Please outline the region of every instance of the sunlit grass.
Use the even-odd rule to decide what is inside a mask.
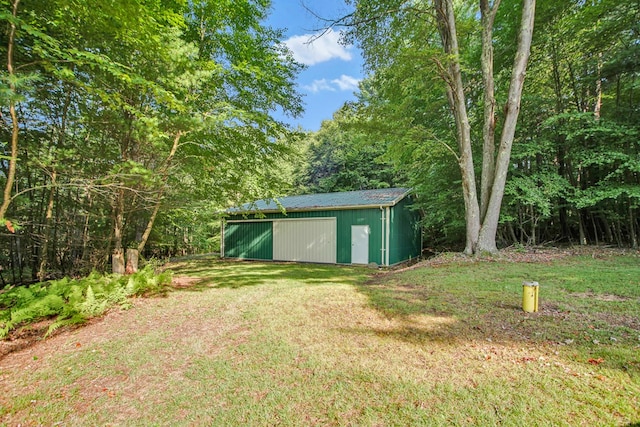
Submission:
[[[0,399],[2,419],[8,425],[186,425],[368,425],[402,426],[413,425],[623,425],[640,421],[639,329],[632,319],[639,319],[638,258],[572,259],[549,264],[477,263],[451,265],[375,275],[373,270],[347,267],[201,260],[175,266],[176,274],[193,278],[167,297],[139,302],[130,311],[113,313],[102,322],[50,339],[41,346],[0,360],[0,378],[5,390]],[[541,313],[527,314],[520,309],[522,280],[538,280],[541,285]]]

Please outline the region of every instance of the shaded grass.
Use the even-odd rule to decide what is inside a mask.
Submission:
[[[481,338],[502,341],[559,345],[561,350],[575,360],[596,360],[605,367],[617,368],[636,376],[640,375],[640,257],[631,255],[601,258],[578,257],[541,264],[490,262],[451,264],[427,269],[416,269],[371,280],[359,289],[369,297],[373,306],[391,316],[409,317],[415,314],[446,316],[457,320],[446,338]],[[540,312],[528,314],[521,311],[522,282],[534,280],[540,283]]]
[[[574,299],[571,293],[585,293],[587,288],[579,285],[584,270],[612,270],[612,277],[635,272],[633,263],[610,261],[571,260],[549,265],[478,264],[419,269],[369,278],[371,270],[330,266],[222,262],[211,259],[177,265],[176,274],[195,278],[189,286],[162,299],[140,301],[129,311],[109,314],[102,322],[48,340],[40,347],[11,355],[0,362],[0,383],[4,388],[0,400],[2,421],[8,425],[152,425],[322,425],[404,426],[409,425],[624,425],[640,420],[638,375],[606,360],[595,365],[588,362],[590,347],[638,350],[631,336],[605,345],[560,341],[572,330],[584,332],[583,317],[575,317],[560,304],[586,304],[580,314],[596,321],[602,309]],[[524,314],[518,308],[523,279],[538,280],[542,287],[542,313]],[[617,317],[635,316],[634,307],[614,309]],[[635,298],[633,278],[620,297]],[[599,288],[592,284],[589,292],[601,295]],[[556,283],[572,283],[572,289]]]
[[[281,280],[298,281],[303,285],[341,282],[355,284],[362,280],[363,276],[372,270],[359,267],[312,264],[280,263],[263,263],[246,261],[220,260],[213,256],[208,258],[177,263],[170,266],[175,274],[197,279],[187,288],[191,290],[201,290],[209,288],[237,288],[255,286],[266,284]]]

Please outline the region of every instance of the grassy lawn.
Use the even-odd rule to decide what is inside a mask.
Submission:
[[[366,426],[451,425],[567,426],[626,425],[640,422],[640,258],[636,255],[568,258],[542,263],[484,262],[452,262],[382,274],[369,269],[330,266],[248,263],[201,259],[174,265],[176,289],[163,298],[137,299],[129,310],[114,310],[99,321],[55,336],[0,360],[0,421],[6,425],[259,425],[362,425]],[[523,279],[540,282],[540,312],[526,314],[520,309]]]

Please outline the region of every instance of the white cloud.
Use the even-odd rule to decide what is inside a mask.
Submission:
[[[283,42],[292,52],[294,59],[303,64],[311,66],[312,65],[338,58],[344,61],[349,61],[353,58],[349,50],[353,47],[339,44],[340,32],[330,29],[321,36],[308,34],[293,36]],[[311,42],[314,37],[318,37]]]
[[[303,85],[302,88],[310,92],[315,93],[322,91],[332,91],[330,92],[340,91],[357,90],[360,79],[342,74],[340,78],[329,81],[326,78],[314,80],[310,85]]]
[[[341,91],[354,90],[358,90],[358,85],[361,79],[358,79],[354,77],[342,74],[339,79],[335,79],[330,82],[335,83]]]
[[[328,91],[335,91],[335,89],[326,79],[323,79],[319,80],[315,80],[310,84],[312,85],[303,85],[303,88],[313,93],[317,93],[317,92],[325,90]]]

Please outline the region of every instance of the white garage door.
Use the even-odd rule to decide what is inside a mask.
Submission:
[[[336,263],[336,253],[337,249],[336,238],[336,218],[318,218],[306,219],[273,220],[273,260],[326,263]]]

